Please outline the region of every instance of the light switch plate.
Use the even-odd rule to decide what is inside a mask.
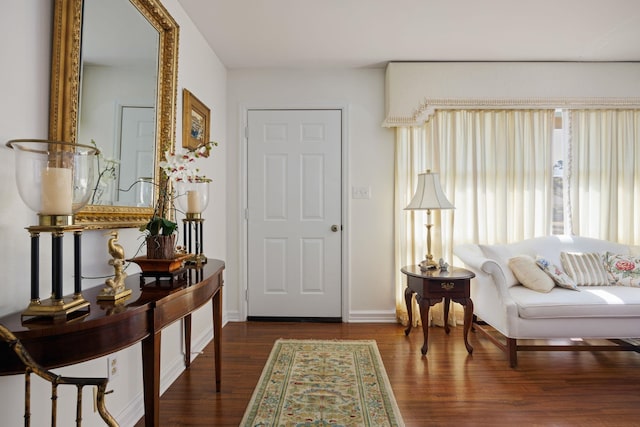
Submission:
[[[354,187],[356,186],[352,187],[352,198],[355,199],[370,199],[371,197],[371,187]]]

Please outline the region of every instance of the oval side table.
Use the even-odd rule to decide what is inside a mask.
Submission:
[[[448,317],[450,301],[457,302],[464,306],[464,327],[463,331],[465,347],[470,355],[474,348],[468,343],[468,333],[471,327],[473,312],[473,303],[470,296],[470,281],[476,274],[463,268],[449,267],[449,271],[442,271],[435,269],[422,272],[419,265],[404,266],[401,270],[407,277],[407,287],[405,291],[405,300],[408,313],[409,323],[404,335],[409,335],[412,327],[412,320],[411,300],[414,293],[420,308],[424,341],[421,351],[424,356],[428,351],[428,316],[430,307],[444,300],[445,332],[449,335],[450,329],[447,321]]]

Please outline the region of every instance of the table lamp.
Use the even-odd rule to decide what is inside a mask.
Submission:
[[[440,185],[439,174],[427,171],[418,175],[418,182],[416,191],[412,199],[405,210],[427,210],[427,223],[425,224],[427,229],[427,253],[424,260],[420,263],[420,268],[423,272],[437,267],[438,265],[433,259],[431,252],[431,228],[433,224],[431,224],[431,210],[454,209],[454,207],[446,197]]]

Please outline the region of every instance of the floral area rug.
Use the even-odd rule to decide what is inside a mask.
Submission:
[[[323,427],[404,426],[375,341],[371,340],[341,341],[294,340],[279,339],[275,344],[241,422],[240,427]]]

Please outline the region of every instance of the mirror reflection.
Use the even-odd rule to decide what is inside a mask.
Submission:
[[[158,82],[159,33],[129,0],[84,0],[83,13],[77,139],[79,143],[90,144],[93,140],[101,152],[98,168],[98,181],[90,204],[147,207],[152,205],[153,190],[151,180],[155,173],[156,133],[157,123],[156,106]]]

